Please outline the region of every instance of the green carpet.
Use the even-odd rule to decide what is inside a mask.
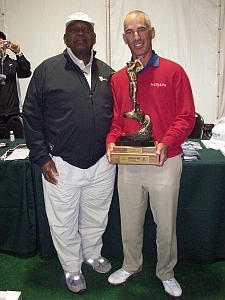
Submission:
[[[102,274],[96,273],[89,265],[84,265],[82,270],[86,280],[87,288],[86,293],[78,295],[68,290],[65,281],[57,256],[53,256],[44,261],[38,252],[33,257],[27,258],[18,257],[0,252],[0,290],[4,291],[8,290],[17,291],[22,291],[22,300],[66,300],[79,298],[81,300],[121,300],[162,300],[171,299],[164,292],[161,282],[155,276],[155,265],[156,261],[152,259],[145,260],[142,274],[132,278],[125,284],[120,286],[114,287],[107,283],[108,274]],[[183,289],[183,299],[225,300],[225,261],[209,262],[182,260],[179,261],[175,270],[176,277]],[[121,267],[122,259],[110,257],[108,257],[112,263],[114,271]]]

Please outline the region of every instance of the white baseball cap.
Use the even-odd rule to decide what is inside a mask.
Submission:
[[[87,22],[93,26],[93,28],[95,24],[92,20],[88,15],[81,12],[76,12],[78,13],[74,13],[74,14],[69,16],[66,22],[66,29],[67,27],[70,23],[71,23],[75,21],[83,21]]]
[[[216,150],[219,150],[220,148],[225,146],[225,118],[221,118],[213,128],[212,131],[212,135],[209,142],[209,147]]]

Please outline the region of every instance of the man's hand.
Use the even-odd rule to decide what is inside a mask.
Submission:
[[[113,150],[113,147],[116,145],[113,143],[108,143],[106,146],[106,155],[109,162],[110,162],[110,155]]]
[[[20,45],[18,43],[12,42],[11,43],[8,49],[9,49],[16,54],[19,53],[20,53]]]
[[[58,176],[59,175],[54,162],[55,161],[51,160],[49,161],[41,167],[41,170],[43,174],[45,179],[51,183],[56,185],[58,182],[58,181],[55,176]]]
[[[5,40],[0,39],[0,47],[2,50],[6,50],[9,49],[16,54],[19,53],[20,53],[20,45],[18,43],[12,42],[10,40],[3,41]],[[7,41],[7,45],[3,42],[6,42]]]
[[[0,39],[0,46],[1,50],[5,49],[5,46],[2,39]]]
[[[166,145],[162,143],[158,143],[156,146],[156,154],[160,155],[159,156],[159,166],[163,166],[164,163],[167,159],[167,151],[168,153],[167,147]]]

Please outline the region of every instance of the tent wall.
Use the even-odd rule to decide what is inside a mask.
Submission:
[[[197,111],[201,113],[206,122],[212,123],[218,118],[225,116],[225,89],[224,85],[225,61],[225,37],[224,33],[225,23],[224,19],[225,13],[225,0],[122,0],[60,0],[56,1],[50,0],[0,0],[0,30],[4,31],[9,39],[17,42],[21,45],[21,49],[31,62],[33,70],[45,59],[63,51],[65,47],[63,40],[66,18],[71,14],[77,11],[82,11],[90,15],[96,23],[95,28],[97,36],[97,42],[94,48],[97,52],[97,56],[108,63],[116,70],[121,69],[130,58],[130,51],[124,43],[122,38],[123,26],[123,20],[126,14],[132,10],[137,9],[147,12],[156,31],[156,36],[153,43],[153,48],[159,55],[175,61],[181,64],[189,76],[193,91]],[[21,79],[20,83],[23,99],[30,79]]]

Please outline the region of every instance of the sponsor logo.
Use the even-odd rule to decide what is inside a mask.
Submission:
[[[149,85],[153,86],[158,87],[166,87],[167,86],[166,83],[152,83]]]

